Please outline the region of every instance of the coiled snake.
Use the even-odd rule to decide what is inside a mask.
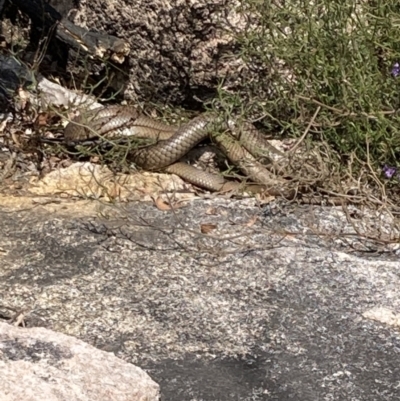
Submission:
[[[74,142],[90,140],[97,137],[111,139],[120,137],[123,131],[128,130],[129,134],[139,138],[153,138],[156,143],[146,147],[133,149],[128,153],[129,161],[146,170],[172,173],[197,186],[213,191],[227,191],[240,189],[241,184],[233,181],[227,181],[220,175],[211,174],[179,161],[185,154],[202,141],[210,136],[216,126],[217,115],[204,113],[179,127],[173,127],[150,118],[139,113],[136,109],[126,106],[110,106],[84,112],[68,124],[64,131],[64,140]],[[238,166],[245,175],[255,182],[262,185],[268,193],[275,195],[285,195],[282,190],[282,181],[277,181],[259,160],[271,162],[270,153],[283,154],[267,142],[252,124],[244,124],[240,129],[232,119],[223,123],[224,132],[212,136],[212,140],[220,147],[231,162]]]

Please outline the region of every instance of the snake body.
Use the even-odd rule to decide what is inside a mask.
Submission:
[[[126,135],[132,135],[139,138],[152,138],[156,142],[149,146],[133,149],[129,153],[129,160],[145,170],[156,171],[164,171],[175,174],[197,186],[213,191],[235,190],[239,188],[240,184],[236,182],[227,181],[221,176],[205,172],[185,163],[178,161],[199,143],[209,137],[216,127],[217,117],[213,114],[204,113],[194,118],[189,122],[179,127],[174,127],[152,119],[139,113],[136,109],[126,106],[110,106],[90,111],[86,111],[69,123],[64,130],[64,139],[69,142],[76,142],[94,139],[99,137],[109,140]],[[270,152],[283,154],[266,141],[258,130],[251,124],[243,125],[239,128],[233,120],[229,120],[223,124],[225,132],[211,137],[227,156],[230,161],[238,166],[249,178],[265,187],[273,194],[282,194],[281,188],[282,182],[275,179],[259,160],[270,162]]]

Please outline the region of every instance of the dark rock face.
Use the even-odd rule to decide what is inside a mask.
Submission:
[[[239,59],[237,43],[232,39],[232,31],[242,29],[245,25],[245,18],[238,14],[235,9],[238,5],[237,0],[197,0],[193,1],[175,0],[171,1],[163,0],[120,0],[108,1],[93,0],[80,1],[78,7],[68,6],[62,2],[53,1],[53,6],[62,14],[78,25],[93,31],[103,32],[125,40],[129,43],[131,51],[127,61],[121,68],[121,75],[115,70],[112,84],[117,88],[123,87],[125,97],[138,101],[156,101],[162,103],[196,105],[198,99],[205,100],[215,95],[218,84],[223,80],[226,89],[238,89],[244,80],[250,79],[250,73]]]

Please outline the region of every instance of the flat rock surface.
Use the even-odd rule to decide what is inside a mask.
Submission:
[[[365,240],[354,235],[354,228],[347,222],[341,209],[291,205],[274,202],[258,207],[253,200],[206,199],[190,201],[173,210],[161,211],[148,201],[115,206],[95,202],[40,198],[22,201],[17,198],[1,198],[0,203],[0,314],[5,320],[22,321],[29,327],[41,326],[76,337],[142,368],[158,383],[164,400],[194,401],[325,400],[351,401],[394,400],[400,398],[400,264],[395,246]],[[386,220],[378,216],[370,226],[384,227]]]

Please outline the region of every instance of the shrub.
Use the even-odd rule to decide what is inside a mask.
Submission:
[[[268,129],[284,131],[294,136],[300,136],[317,113],[309,131],[309,138],[325,139],[341,156],[344,161],[352,154],[365,162],[368,148],[371,164],[379,170],[384,164],[396,165],[400,149],[399,121],[400,85],[399,67],[400,57],[400,5],[391,1],[370,1],[322,0],[318,1],[280,0],[272,2],[261,0],[243,0],[238,11],[249,18],[249,27],[237,35],[242,59],[251,70],[257,69],[258,79],[249,81],[244,91],[251,100],[246,106],[246,113],[264,115],[263,123]]]

